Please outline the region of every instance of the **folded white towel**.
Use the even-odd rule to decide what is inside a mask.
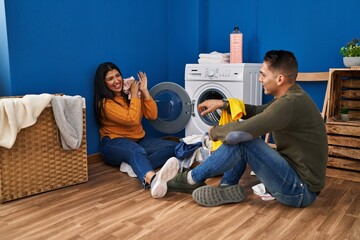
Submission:
[[[230,53],[222,53],[214,51],[210,53],[201,53],[199,54],[199,58],[203,58],[220,59],[230,59]]]
[[[203,58],[199,58],[198,61],[199,64],[212,63],[229,63],[229,60],[221,59],[217,59]]]
[[[63,96],[54,96],[51,101],[53,109],[54,117],[57,125],[60,131],[61,142],[63,149],[67,150],[76,149],[80,147],[82,141],[83,127],[83,98],[80,96],[69,96],[65,95]]]
[[[36,123],[38,117],[44,109],[51,101],[52,95],[48,94],[44,94],[36,95],[30,94],[20,98],[8,98],[0,99],[0,146],[10,149],[13,145],[15,143],[18,132],[22,129],[31,126]]]

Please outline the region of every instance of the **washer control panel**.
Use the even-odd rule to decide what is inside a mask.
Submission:
[[[249,69],[254,68],[258,73],[260,64],[247,63],[243,63],[241,64],[186,64],[185,71],[185,80],[193,80],[216,81],[243,81],[245,69]]]
[[[235,68],[225,68],[213,67],[209,67],[205,69],[205,78],[208,79],[216,78],[226,80],[232,80],[239,79],[239,75],[240,77],[242,74],[243,68],[233,69]]]

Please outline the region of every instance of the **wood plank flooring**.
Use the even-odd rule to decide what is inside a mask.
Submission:
[[[148,190],[142,190],[137,179],[131,178],[112,167],[107,166],[99,161],[89,163],[89,182],[0,204],[0,239],[4,240],[31,239],[107,239],[259,239],[355,239],[360,240],[360,183],[327,177],[326,186],[314,204],[306,208],[301,209],[291,208],[274,201],[263,201],[257,196],[252,193],[252,188],[259,181],[247,171],[240,183],[245,187],[247,196],[243,203],[232,204],[211,208],[201,207],[192,200],[191,195],[179,193],[168,193],[163,199],[152,199]],[[208,184],[218,184],[219,178],[209,179]]]

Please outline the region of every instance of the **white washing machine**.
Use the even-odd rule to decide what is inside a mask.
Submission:
[[[189,95],[194,107],[193,115],[190,120],[185,129],[185,135],[188,136],[195,134],[200,134],[208,131],[209,127],[218,123],[221,115],[221,111],[214,112],[205,116],[201,116],[198,112],[196,106],[207,99],[213,99],[236,98],[243,100],[245,104],[262,105],[262,87],[259,81],[259,73],[261,64],[256,64],[244,63],[242,64],[187,64],[185,68],[185,90]]]
[[[244,103],[256,105],[262,104],[262,87],[260,82],[258,81],[261,64],[253,63],[244,63],[240,64],[187,64],[185,67],[185,89],[177,84],[169,82],[160,83],[154,86],[150,91],[150,93],[156,102],[158,107],[158,119],[149,122],[154,128],[161,132],[169,134],[177,133],[185,128],[185,135],[188,136],[195,134],[201,134],[207,132],[210,127],[218,124],[221,114],[221,110],[202,116],[198,113],[197,108],[198,104],[208,99],[214,99],[235,98],[242,99]]]

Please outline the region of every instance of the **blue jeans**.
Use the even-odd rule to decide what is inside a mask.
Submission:
[[[259,138],[254,140],[240,143],[235,145],[229,145],[223,144],[208,158],[201,164],[192,170],[192,177],[195,182],[201,182],[206,180],[207,178],[216,176],[220,174],[224,174],[220,184],[236,185],[245,171],[247,163],[274,198],[283,204],[295,207],[304,207],[309,205],[315,201],[317,194],[308,190],[308,184],[303,183],[292,166],[275,150],[268,146],[262,139]]]
[[[108,165],[117,166],[124,162],[130,165],[140,181],[144,184],[145,174],[164,165],[164,164],[170,157],[175,156],[174,150],[177,143],[174,141],[170,141],[146,136],[139,141],[135,141],[124,138],[117,138],[111,139],[108,137],[103,137],[101,140],[101,144],[100,149],[103,161]]]

